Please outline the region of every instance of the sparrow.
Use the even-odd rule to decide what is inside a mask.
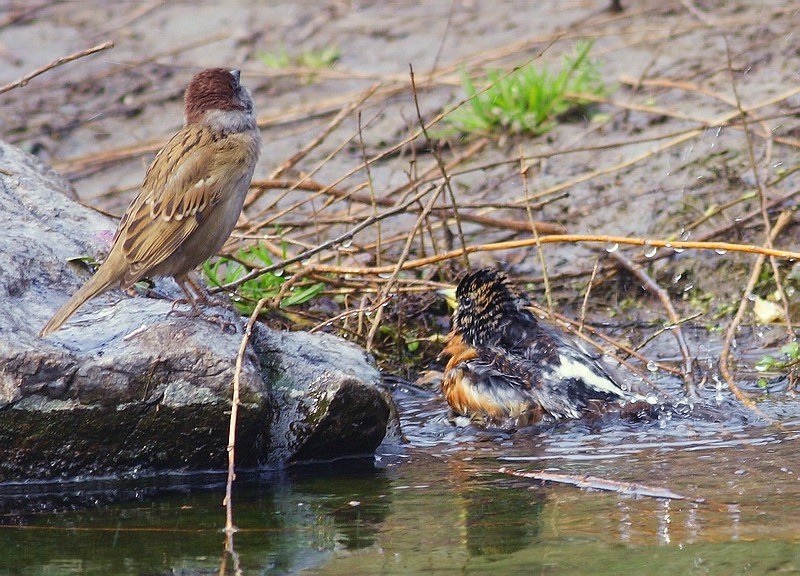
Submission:
[[[145,277],[174,277],[192,304],[196,302],[186,284],[192,285],[187,275],[222,247],[236,224],[260,153],[260,133],[257,127],[251,94],[240,82],[240,71],[214,68],[201,71],[192,78],[184,96],[184,125],[157,154],[146,174],[140,190],[125,212],[117,228],[109,254],[97,271],[53,316],[39,333],[42,337],[56,330],[87,300],[115,287],[126,289]]]
[[[448,358],[441,387],[454,414],[501,425],[511,420],[519,427],[539,422],[579,418],[588,413],[604,411],[609,404],[631,407],[641,402],[645,409],[650,406],[643,396],[626,391],[607,367],[555,327],[539,320],[532,310],[528,296],[510,287],[504,274],[494,269],[480,269],[464,275],[454,292],[457,305],[452,322],[452,330],[441,356]]]

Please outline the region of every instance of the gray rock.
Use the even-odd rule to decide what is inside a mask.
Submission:
[[[267,381],[271,382],[274,413],[270,452],[276,461],[291,460],[326,459],[342,450],[346,445],[348,453],[370,454],[387,433],[387,424],[391,426],[390,433],[399,438],[398,420],[392,399],[388,392],[379,388],[380,374],[366,359],[364,350],[331,335],[273,331],[258,325],[254,340],[255,348],[261,356],[261,367]],[[365,381],[381,391],[381,395],[366,395],[359,392]],[[302,446],[297,446],[297,435],[307,440]]]
[[[0,271],[0,389],[0,481],[144,474],[172,471],[223,470],[227,464],[227,440],[235,359],[243,334],[243,320],[225,305],[209,308],[199,319],[171,315],[172,300],[129,296],[117,290],[91,300],[74,315],[62,329],[42,340],[36,334],[48,318],[89,275],[86,270],[66,264],[73,256],[100,255],[108,249],[116,222],[67,198],[71,186],[36,159],[0,141]],[[398,419],[391,398],[379,385],[380,376],[367,353],[353,344],[328,334],[278,333],[258,323],[243,363],[236,451],[238,469],[373,453],[389,430],[396,432]],[[159,293],[175,296],[179,292],[173,280],[162,280],[155,286]]]

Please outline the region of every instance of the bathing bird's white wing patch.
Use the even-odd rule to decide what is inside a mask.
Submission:
[[[625,397],[625,392],[609,378],[599,374],[593,370],[586,364],[569,357],[569,356],[563,354],[559,355],[560,365],[552,372],[557,379],[564,380],[568,380],[572,379],[584,382],[587,386],[599,391],[621,397]]]

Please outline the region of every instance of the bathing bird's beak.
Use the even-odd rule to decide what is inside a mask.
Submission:
[[[451,309],[455,311],[458,307],[458,302],[456,296],[456,288],[452,287],[438,290],[437,293],[443,296],[448,305]]]

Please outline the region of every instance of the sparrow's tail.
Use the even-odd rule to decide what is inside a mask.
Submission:
[[[106,262],[99,269],[53,316],[41,330],[38,336],[43,337],[59,329],[80,306],[93,297],[104,292],[119,282],[119,278],[111,266]]]

